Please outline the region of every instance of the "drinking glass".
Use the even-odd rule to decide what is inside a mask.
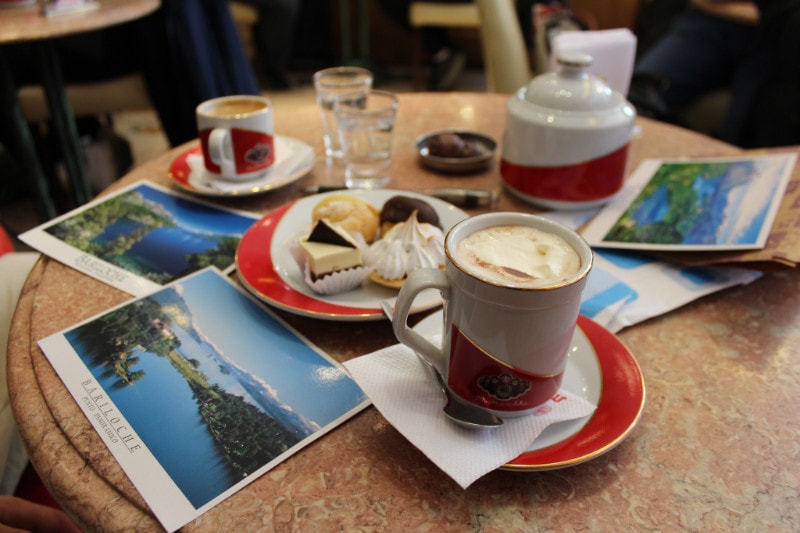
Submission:
[[[373,75],[370,71],[359,67],[341,66],[321,70],[312,75],[316,92],[317,101],[320,107],[323,127],[323,135],[326,158],[342,159],[342,150],[339,143],[336,119],[334,113],[334,103],[344,95],[358,103],[362,102],[371,89],[373,81]]]
[[[361,100],[346,95],[335,102],[334,109],[345,166],[345,183],[348,188],[375,189],[384,187],[390,180],[391,145],[392,135],[398,104],[397,96],[387,91],[374,90],[369,92],[365,99]]]

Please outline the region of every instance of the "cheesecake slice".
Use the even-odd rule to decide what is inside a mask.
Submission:
[[[324,219],[320,219],[315,225],[308,237],[299,241],[300,246],[307,256],[309,269],[313,279],[318,279],[332,273],[363,265],[361,251],[357,242],[343,229],[329,223]]]

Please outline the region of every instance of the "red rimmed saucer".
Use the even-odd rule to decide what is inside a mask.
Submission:
[[[308,232],[311,226],[313,207],[326,196],[343,192],[339,191],[309,196],[277,208],[257,222],[247,231],[241,240],[236,255],[237,273],[244,286],[259,299],[278,308],[300,315],[330,320],[355,321],[386,319],[380,305],[383,300],[393,300],[397,295],[397,291],[368,281],[355,290],[333,296],[324,296],[314,293],[305,283],[303,273],[292,252],[297,239]],[[397,195],[416,197],[425,201],[435,209],[445,232],[457,222],[467,217],[467,213],[448,203],[435,198],[406,191],[386,189],[374,190],[347,190],[344,194],[361,197],[379,209],[391,197]],[[441,305],[441,298],[438,291],[431,290],[419,296],[411,312],[419,312]]]
[[[500,468],[504,470],[521,471],[541,471],[569,467],[591,460],[611,450],[627,437],[639,421],[645,405],[645,385],[642,373],[633,355],[614,334],[585,316],[580,315],[575,333],[562,387],[597,405],[597,409],[590,417],[564,422],[550,426],[536,439],[529,450]],[[417,324],[414,329],[424,335],[431,335],[441,332],[442,316],[438,311]]]
[[[276,159],[272,166],[256,179],[238,182],[225,180],[206,170],[202,164],[201,149],[199,145],[183,152],[171,163],[169,175],[175,185],[184,190],[198,195],[218,197],[246,196],[265,193],[285,186],[301,178],[313,168],[314,160],[313,149],[303,141],[288,137],[275,135]]]
[[[623,441],[634,428],[641,416],[645,401],[645,386],[642,373],[632,354],[616,336],[595,322],[584,316],[579,316],[578,325],[587,338],[599,363],[601,384],[600,399],[594,414],[580,430],[555,444],[526,452],[504,466],[503,469],[532,471],[556,469],[575,465],[595,458],[607,452]]]

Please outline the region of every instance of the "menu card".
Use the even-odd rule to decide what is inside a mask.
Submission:
[[[796,266],[800,259],[800,243],[793,230],[800,222],[800,172],[796,167],[797,153],[763,153],[736,157],[683,160],[644,160],[632,175],[618,197],[598,212],[582,232],[592,247],[639,250],[686,265],[709,265],[726,264],[766,270]]]
[[[188,523],[367,406],[367,397],[341,366],[213,267],[173,282],[147,296],[126,303],[40,341],[39,345],[89,420],[163,526],[170,532]]]
[[[167,284],[211,265],[228,274],[235,268],[235,253],[241,238],[260,215],[223,208],[176,192],[145,181],[141,181],[124,188],[112,195],[102,197],[20,235],[20,240],[43,253],[77,270],[135,296],[145,295]]]

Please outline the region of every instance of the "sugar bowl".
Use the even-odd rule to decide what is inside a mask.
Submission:
[[[546,209],[580,209],[602,205],[611,199],[622,187],[626,173],[628,154],[636,114],[634,108],[620,93],[613,90],[599,78],[587,72],[592,60],[590,54],[571,52],[558,56],[559,70],[537,76],[531,82],[509,98],[500,170],[504,185],[508,191],[525,201]]]

